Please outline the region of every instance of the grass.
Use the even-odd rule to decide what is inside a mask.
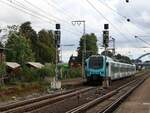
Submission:
[[[13,85],[5,85],[0,87],[0,101],[3,101],[1,102],[6,101],[13,100],[12,96],[13,97],[25,97],[34,93],[45,93],[47,92],[47,88],[50,84],[50,83],[38,81],[30,83],[19,83],[19,82]]]

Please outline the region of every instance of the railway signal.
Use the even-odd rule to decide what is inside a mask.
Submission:
[[[109,24],[104,24],[104,29],[107,30],[109,29]]]
[[[60,40],[61,32],[57,30],[56,32],[55,30],[55,43],[58,49],[60,46]]]
[[[106,53],[106,49],[108,48],[109,44],[109,29],[108,31],[109,27],[109,24],[104,24],[103,38],[103,45],[105,48],[105,77],[103,83],[104,88],[105,87],[109,87],[109,78],[107,77],[106,68],[107,68],[106,65],[106,58],[107,60]]]
[[[56,27],[55,35],[55,39],[56,51],[56,71],[55,69],[56,73],[56,80],[58,80],[59,76],[57,65],[59,60],[58,55],[59,57],[58,49],[60,46],[60,34],[61,36],[60,28],[60,24],[56,24],[55,28]]]
[[[103,32],[103,45],[104,47],[108,47],[109,45],[109,31],[105,30]]]
[[[60,89],[61,87],[61,82],[59,81],[60,75],[60,73],[58,69],[58,65],[59,57],[58,48],[60,48],[60,43],[61,35],[60,28],[60,24],[56,24],[55,28],[56,27],[55,33],[54,31],[55,35],[54,33],[55,38],[54,36],[55,40],[56,50],[56,56],[55,61],[56,59],[55,63],[56,63],[55,73],[55,77],[53,81],[52,83],[51,81],[51,87],[55,89]]]
[[[104,24],[103,39],[103,45],[106,49],[109,45],[109,33],[108,28],[109,30],[109,24]]]

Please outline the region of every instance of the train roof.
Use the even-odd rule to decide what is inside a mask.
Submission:
[[[124,64],[122,65],[132,66],[130,65],[135,66],[134,64],[125,63],[114,60],[112,58],[108,57],[107,56],[107,61],[110,62],[118,64]]]
[[[132,66],[130,65],[135,66],[134,64],[123,63],[115,60],[107,56],[106,56],[106,61],[109,62],[120,64],[128,65]],[[93,55],[89,57],[100,57],[100,56],[104,58],[105,58],[105,56],[103,55]]]

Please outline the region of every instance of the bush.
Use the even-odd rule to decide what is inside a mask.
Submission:
[[[35,81],[39,79],[38,76],[34,76],[36,75],[36,69],[29,68],[25,66],[24,66],[21,71],[21,75],[19,76],[21,76],[21,80],[26,82],[30,82]]]
[[[37,76],[38,76],[42,78],[47,77],[54,77],[55,75],[55,66],[53,65],[49,66],[46,66],[40,69],[37,69],[36,77]]]
[[[62,69],[62,79],[68,79],[81,77],[81,68],[70,68],[66,69]]]
[[[24,68],[22,68],[20,76],[21,76],[21,80],[27,82],[37,81],[42,80],[46,77],[54,77],[55,75],[55,65],[50,65],[52,66],[46,66],[40,69],[37,69],[29,68],[25,66],[22,67]]]
[[[6,67],[5,63],[1,63],[0,66],[0,76],[1,78],[3,74],[3,77],[6,73],[5,70],[6,72]]]
[[[19,77],[21,78],[17,79],[13,79],[14,83],[18,80],[20,79],[23,82],[31,82],[40,81],[44,81],[42,80],[46,77],[54,77],[55,75],[55,66],[53,63],[52,65],[48,65],[40,69],[28,68],[30,67],[23,66],[20,73]],[[60,69],[61,77],[59,78],[64,79],[69,79],[81,77],[81,68],[63,68],[63,67]]]

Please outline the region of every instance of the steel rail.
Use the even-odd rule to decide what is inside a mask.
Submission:
[[[111,103],[111,104],[106,107],[107,108],[102,111],[98,112],[99,113],[110,113],[114,111],[121,103],[122,102],[128,97],[131,93],[143,83],[148,77],[146,77],[140,81],[138,82],[140,83],[138,83],[124,94]]]
[[[77,107],[65,113],[83,113],[88,110],[100,103],[115,95],[121,90],[135,83],[136,83],[136,82],[141,80],[141,78],[139,78],[137,79],[132,81],[114,90],[102,96],[101,96],[98,98],[87,103]],[[142,83],[141,81],[140,83]],[[107,113],[109,113],[108,111]],[[145,78],[144,79],[145,81]],[[142,80],[143,82],[143,79]]]
[[[19,102],[12,104],[0,107],[0,111],[7,113],[19,113],[31,111],[35,109],[37,109],[41,107],[48,105],[46,104],[51,104],[64,99],[78,94],[83,93],[92,89],[94,88],[92,87],[88,87],[83,89],[78,90],[66,91],[68,92],[61,93],[54,95],[48,95],[32,99],[23,101],[21,102]]]

